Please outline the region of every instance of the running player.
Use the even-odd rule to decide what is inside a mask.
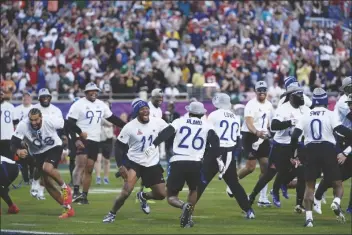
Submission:
[[[180,223],[181,227],[189,227],[193,226],[193,222],[191,219],[194,208],[197,201],[197,190],[201,181],[201,161],[204,155],[207,144],[210,144],[213,149],[214,147],[214,153],[218,153],[212,156],[215,158],[219,156],[219,139],[210,124],[201,120],[201,117],[207,112],[203,104],[199,102],[193,102],[185,108],[189,113],[189,118],[184,117],[177,119],[160,133],[151,146],[147,148],[145,152],[148,157],[152,156],[155,152],[156,146],[170,138],[175,134],[173,147],[174,155],[170,159],[170,164],[167,182],[167,195],[168,203],[172,206],[181,209],[182,211]],[[178,198],[179,192],[182,190],[185,183],[187,183],[189,190],[188,198],[186,203],[182,201]]]
[[[118,159],[122,159],[127,154],[127,158],[119,169],[121,176],[124,180],[124,186],[120,195],[115,201],[111,211],[104,217],[103,222],[106,223],[111,223],[115,221],[116,214],[120,209],[133,190],[133,189],[139,178],[141,178],[145,186],[153,190],[150,192],[137,192],[137,197],[140,202],[142,211],[146,214],[150,214],[150,208],[146,201],[150,199],[158,200],[162,200],[166,197],[165,186],[165,181],[163,175],[163,169],[159,162],[160,160],[158,148],[153,154],[148,157],[143,153],[145,149],[152,145],[153,141],[158,135],[158,133],[168,124],[163,120],[158,118],[150,117],[148,102],[140,100],[133,104],[133,112],[138,116],[128,123],[126,125],[121,131],[117,139],[117,151]]]
[[[14,109],[15,109],[13,105],[7,101],[4,100],[4,94],[1,90],[0,93],[0,112],[1,126],[0,151],[0,155],[1,155],[13,160],[13,156],[11,152],[10,145],[10,141],[12,136],[14,132]]]
[[[311,110],[309,115],[303,115],[296,125],[291,137],[291,143],[293,146],[297,146],[299,136],[303,134],[305,138],[304,143],[306,150],[306,160],[305,170],[306,186],[304,200],[304,206],[306,210],[306,218],[305,227],[313,227],[313,221],[312,210],[314,198],[314,187],[318,172],[322,170],[325,178],[328,182],[332,182],[332,186],[334,190],[335,197],[331,205],[331,209],[333,210],[339,221],[344,222],[345,218],[342,212],[340,204],[343,193],[343,189],[340,172],[336,155],[336,149],[335,147],[336,141],[334,137],[334,132],[341,134],[351,141],[352,139],[352,131],[342,125],[340,121],[334,117],[334,113],[327,109],[328,99],[326,92],[320,88],[316,88],[313,92],[313,109]]]
[[[10,159],[3,156],[0,156],[1,160],[0,175],[0,196],[5,202],[8,206],[8,213],[11,214],[16,214],[20,211],[18,207],[13,202],[10,196],[9,195],[9,187],[12,183],[17,177],[19,173],[19,167],[16,163],[16,162]],[[1,214],[1,207],[0,209],[0,216]]]
[[[87,197],[91,182],[93,168],[98,155],[100,142],[101,126],[102,117],[103,118],[117,126],[121,127],[126,124],[119,118],[114,115],[106,104],[97,98],[98,92],[101,90],[93,83],[88,83],[85,88],[85,97],[80,99],[71,105],[67,118],[68,116],[67,122],[71,125],[76,125],[84,132],[88,134],[88,138],[79,140],[79,144],[81,147],[77,149],[76,164],[73,172],[74,186],[74,190],[73,201],[82,204],[89,204]],[[83,191],[80,195],[79,188],[81,181],[81,175],[84,170],[83,181]]]
[[[217,109],[208,116],[208,122],[213,126],[216,133],[220,138],[220,150],[221,156],[217,159],[212,156],[220,154],[209,151],[205,154],[202,166],[202,171],[203,175],[202,180],[198,188],[198,200],[199,200],[204,191],[217,172],[220,171],[220,177],[223,178],[233,194],[242,210],[246,212],[247,218],[252,219],[255,217],[254,213],[249,203],[246,192],[239,182],[236,169],[236,161],[233,157],[233,153],[237,147],[240,137],[240,118],[231,111],[231,106],[230,97],[224,93],[217,93],[213,99],[213,104]],[[220,163],[218,167],[217,161]]]
[[[72,198],[72,193],[70,187],[66,185],[57,169],[57,167],[61,158],[62,150],[62,141],[57,134],[57,130],[64,128],[64,121],[61,117],[47,116],[42,116],[41,110],[34,108],[29,111],[29,118],[23,120],[19,123],[11,140],[11,148],[14,154],[16,154],[19,158],[23,158],[27,157],[29,153],[36,159],[37,168],[42,176],[45,187],[49,193],[58,203],[64,207],[64,213],[58,218],[66,218],[74,216],[74,211],[71,206]],[[22,147],[21,141],[25,141],[28,147],[28,151]],[[52,182],[52,178],[61,188],[61,193]]]
[[[255,170],[257,160],[259,161],[261,172],[260,176],[264,175],[268,167],[268,158],[270,150],[269,133],[269,125],[273,111],[273,106],[267,99],[267,85],[265,81],[260,81],[255,84],[256,97],[251,100],[246,104],[244,116],[245,120],[242,127],[242,141],[245,155],[248,156],[246,166],[238,171],[239,180],[243,178]],[[261,191],[258,206],[265,207],[271,206],[271,202],[267,199],[267,184]]]

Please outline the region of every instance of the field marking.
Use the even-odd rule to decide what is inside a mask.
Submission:
[[[1,234],[64,234],[66,233],[61,233],[45,232],[36,231],[20,230],[9,230],[1,229]]]
[[[39,226],[39,224],[32,224],[18,223],[11,223],[12,225],[21,226],[26,226],[30,227],[35,226]]]
[[[103,222],[91,221],[84,221],[76,220],[72,220],[72,222],[82,223],[87,224],[96,224],[101,223]]]
[[[99,188],[93,188],[89,190],[89,194],[106,194],[121,193],[122,189],[120,188],[115,189]],[[215,191],[215,189],[213,188],[208,188],[205,190],[210,191]],[[188,190],[188,188],[183,188],[182,192],[187,192]],[[134,189],[133,192],[135,192],[139,191],[139,189]]]
[[[198,216],[192,215],[193,218],[197,218],[206,219],[211,218],[215,218],[215,216]]]

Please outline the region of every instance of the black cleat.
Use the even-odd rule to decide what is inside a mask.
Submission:
[[[82,194],[82,196],[79,202],[77,203],[80,205],[85,205],[89,204],[87,197],[87,196],[82,193],[81,196]]]
[[[182,210],[183,211],[181,216],[180,223],[181,227],[183,228],[187,227],[191,227],[190,225],[191,221],[192,207],[192,205],[188,203],[185,203]]]
[[[75,203],[79,203],[82,199],[83,195],[80,193],[74,193],[72,197],[72,202]]]

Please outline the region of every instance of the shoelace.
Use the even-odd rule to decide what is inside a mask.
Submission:
[[[67,200],[68,196],[68,190],[67,189],[63,189],[63,199],[66,200]]]

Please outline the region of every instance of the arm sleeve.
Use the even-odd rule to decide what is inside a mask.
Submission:
[[[107,104],[104,103],[104,113],[103,117],[106,118],[111,117],[113,114],[111,110],[110,109]]]
[[[337,134],[343,135],[346,139],[347,141],[351,141],[352,143],[352,130],[351,130],[346,127],[342,125],[340,125],[334,128],[334,132],[339,133]]]
[[[290,120],[286,121],[280,121],[275,118],[275,119],[272,120],[271,126],[271,130],[273,131],[277,131],[284,130],[292,126]]]
[[[298,144],[298,140],[301,135],[302,135],[303,131],[301,129],[295,128],[291,136],[291,144],[294,150],[295,149],[296,149]]]
[[[70,119],[63,121],[65,122],[64,125],[65,126],[64,129],[67,130],[74,131],[72,132],[79,134],[79,136],[82,132],[82,130],[76,125],[76,121],[78,121],[72,118],[68,118]]]
[[[10,148],[13,155],[15,155],[17,150],[23,148],[21,146],[22,139],[19,138],[15,136],[12,136],[10,143]]]
[[[106,120],[112,123],[116,126],[122,128],[127,124],[124,122],[118,117],[112,114],[110,117],[106,118]]]
[[[207,141],[210,145],[212,150],[212,152],[217,153],[221,154],[220,153],[220,142],[219,138],[213,129],[210,129],[208,133],[207,140]],[[218,157],[218,154],[215,154],[215,157]]]
[[[128,145],[124,143],[120,142],[122,141],[117,140],[116,143],[115,158],[117,166],[120,167],[122,166],[124,161],[126,157],[126,155],[128,151]]]
[[[159,133],[157,137],[153,142],[154,145],[157,146],[161,143],[169,139],[175,132],[175,128],[171,125],[170,125],[164,129]]]

